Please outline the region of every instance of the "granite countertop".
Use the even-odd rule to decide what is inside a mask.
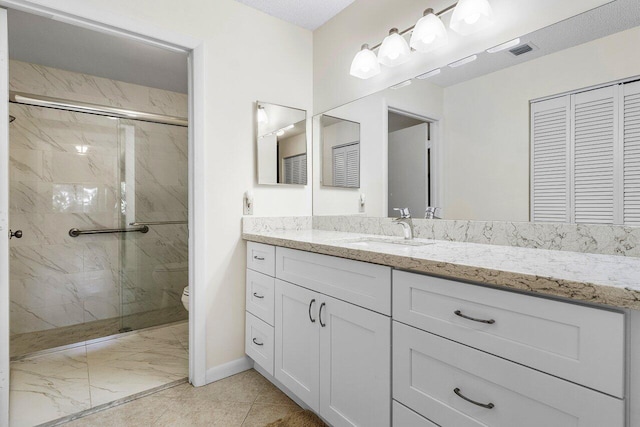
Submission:
[[[536,293],[622,308],[640,309],[640,258],[537,249],[435,240],[416,239],[411,242],[425,245],[417,246],[383,243],[387,241],[397,241],[402,239],[382,236],[311,229],[299,230],[283,230],[243,233],[245,240],[379,264],[398,268]]]

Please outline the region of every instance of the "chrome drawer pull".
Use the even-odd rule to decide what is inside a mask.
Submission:
[[[258,345],[259,346],[263,346],[264,344],[265,343],[260,343],[256,341],[256,338],[253,338],[252,340],[254,344]]]
[[[326,325],[326,323],[323,323],[322,318],[322,309],[327,305],[323,302],[320,307],[319,312],[319,320],[321,327],[325,327]]]
[[[312,318],[311,311],[312,305],[317,301],[314,299],[313,298],[310,302],[308,311],[309,317],[311,322],[314,323],[316,322],[316,319]]]
[[[256,255],[254,255],[254,259],[260,261],[264,261],[265,259],[264,257],[260,257]]]
[[[262,299],[264,298],[264,296],[258,295],[258,294],[254,292],[253,295],[255,298]]]
[[[492,409],[496,406],[492,403],[485,404],[477,402],[468,398],[464,396],[459,388],[456,388],[453,390],[455,394],[464,400],[475,405],[488,409]]]
[[[454,314],[465,319],[477,322],[488,324],[494,324],[496,320],[492,319],[488,320],[479,319],[467,316],[463,314],[460,310],[455,310]]]

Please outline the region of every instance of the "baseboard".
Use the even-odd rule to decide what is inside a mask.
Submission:
[[[253,360],[246,356],[221,365],[211,368],[206,371],[205,380],[207,384],[217,381],[253,368],[254,363]]]

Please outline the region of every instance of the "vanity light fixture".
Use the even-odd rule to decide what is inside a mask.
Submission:
[[[397,84],[390,87],[390,89],[394,90],[399,89],[406,86],[410,85],[412,82],[412,80],[410,79]]]
[[[429,78],[437,75],[441,73],[441,69],[439,68],[437,69],[435,69],[423,74],[416,77],[417,79],[421,80]]]
[[[361,49],[354,58],[351,65],[350,74],[355,77],[366,79],[376,76],[380,73],[380,66],[377,58],[374,52],[370,50],[368,44],[364,44]]]
[[[431,8],[425,10],[423,16],[416,24],[412,32],[410,42],[410,46],[417,51],[423,53],[429,52],[445,45],[448,43],[448,35],[445,27],[440,18],[436,16],[433,9]]]
[[[266,124],[269,122],[268,117],[265,110],[263,106],[258,105],[257,115],[258,123],[261,124]]]
[[[496,53],[510,48],[519,45],[521,41],[519,37],[510,41],[501,44],[486,50],[489,53]]]
[[[488,0],[459,0],[453,12],[449,26],[454,31],[462,35],[468,35],[479,31],[487,27],[493,23],[493,12]]]
[[[399,33],[398,28],[393,28],[383,42],[370,48],[367,44],[362,45],[361,49],[355,56],[351,65],[350,74],[355,77],[366,79],[376,76],[380,73],[380,68],[373,65],[374,50],[378,49],[377,61],[381,64],[392,67],[402,64],[410,60],[411,50],[426,53],[448,44],[448,33],[440,18],[443,14],[453,11],[449,26],[454,31],[462,35],[472,34],[485,28],[493,23],[493,12],[488,0],[459,0],[457,2],[436,13],[430,8],[425,10],[421,19],[413,26]],[[410,47],[404,36],[411,32]]]
[[[378,53],[378,62],[389,67],[394,67],[406,63],[410,58],[411,51],[407,42],[399,33],[398,28],[393,28],[389,31],[389,35],[383,41]]]
[[[448,66],[452,68],[456,68],[474,61],[477,59],[477,55],[472,55],[468,57],[467,57],[455,62],[449,64]]]

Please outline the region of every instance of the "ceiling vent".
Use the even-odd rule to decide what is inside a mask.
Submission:
[[[536,46],[531,43],[526,43],[515,47],[509,50],[510,53],[515,56],[519,56],[533,51],[538,49]]]

